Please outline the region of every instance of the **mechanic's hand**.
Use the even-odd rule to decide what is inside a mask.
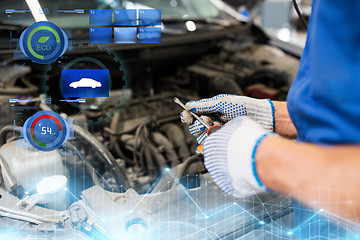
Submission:
[[[181,113],[181,121],[189,125],[189,129],[190,133],[196,137],[199,144],[203,144],[207,136],[207,128],[201,123],[197,120],[193,122],[194,118],[186,111],[185,111]],[[223,123],[217,121],[213,121],[210,117],[202,115],[203,116],[200,116],[201,119],[210,126],[215,125],[223,125]],[[189,115],[192,117],[190,118],[188,118],[188,114]]]
[[[215,114],[219,116],[219,120],[225,123],[239,116],[248,116],[263,126],[266,130],[273,131],[274,129],[274,107],[272,102],[268,99],[255,99],[249,97],[223,94],[208,99],[204,99],[197,101],[191,101],[186,104],[187,108],[196,113],[203,114]],[[189,112],[184,110],[181,114],[181,119],[183,123],[189,125],[189,129],[192,134],[197,137],[199,144],[203,143],[206,137],[206,128],[198,121],[194,122],[194,118]],[[213,119],[208,118],[210,117],[201,116],[210,126],[213,125]],[[221,125],[221,123],[217,122],[214,124]]]
[[[227,194],[237,197],[246,197],[265,191],[266,187],[261,182],[256,172],[255,154],[258,145],[264,137],[271,134],[260,125],[251,119],[246,117],[239,117],[226,124],[220,129],[209,136],[204,144],[204,148],[205,166],[211,175],[215,183]]]

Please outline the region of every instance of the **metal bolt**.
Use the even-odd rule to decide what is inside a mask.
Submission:
[[[26,208],[28,205],[28,203],[24,202],[23,201],[20,205],[21,208]]]

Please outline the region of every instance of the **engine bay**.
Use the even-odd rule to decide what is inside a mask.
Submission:
[[[134,48],[81,44],[75,47],[74,51],[68,52],[57,62],[41,67],[31,63],[23,66],[13,61],[2,68],[1,82],[2,86],[0,99],[2,119],[0,135],[1,145],[0,149],[2,177],[0,193],[0,238],[27,239],[234,239],[240,238],[263,239],[269,234],[269,228],[278,235],[291,238],[292,212],[290,198],[274,193],[257,195],[250,199],[237,199],[226,195],[216,186],[204,166],[201,149],[185,125],[181,123],[179,115],[182,110],[173,100],[176,96],[184,102],[225,93],[277,100],[285,100],[289,88],[295,76],[299,62],[298,58],[267,44],[265,37],[255,29],[242,25],[225,29],[212,35],[208,32],[188,37],[170,36],[163,40],[162,46],[151,46]],[[109,97],[86,98],[86,103],[62,101],[59,85],[61,70],[70,64],[77,69],[99,68],[98,61],[111,71],[111,89]],[[39,111],[54,111],[67,120],[70,127],[69,140],[55,151],[41,152],[25,145],[22,126],[29,117]],[[41,183],[45,192],[46,198],[40,196]],[[61,186],[65,191],[48,190]],[[60,175],[67,178],[51,178]]]

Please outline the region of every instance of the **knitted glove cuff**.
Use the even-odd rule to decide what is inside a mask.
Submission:
[[[275,109],[273,104],[271,100],[269,99],[253,99],[247,103],[247,115],[261,125],[267,130],[270,131],[274,131],[275,125],[275,120],[274,113]]]

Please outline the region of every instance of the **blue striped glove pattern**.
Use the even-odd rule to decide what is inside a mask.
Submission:
[[[207,136],[207,130],[205,126],[197,120],[196,120],[189,125],[189,129],[190,133],[196,137],[199,144],[203,144]],[[210,117],[202,115],[200,118],[210,126],[215,125],[223,125],[222,123],[215,121],[213,121]],[[182,122],[183,122],[187,121],[184,119],[184,112],[188,113],[185,111],[181,113],[181,118]],[[192,117],[191,120],[193,120]]]
[[[241,96],[225,94],[221,94],[211,98],[197,101],[191,101],[186,104],[186,107],[192,111],[199,114],[216,114],[219,116],[219,120],[225,123],[239,116],[248,116],[263,126],[266,130],[273,131],[274,129],[274,106],[270,99],[257,99]],[[206,133],[206,129],[199,121],[195,121],[192,115],[187,111],[183,111],[181,114],[181,121],[189,126],[189,131],[196,137],[199,144],[203,143],[207,137]],[[221,125],[223,124],[215,121],[207,116],[203,115],[201,118],[211,125]]]
[[[272,133],[264,129],[262,126],[251,119],[246,117],[239,117],[227,123],[222,128],[211,135],[207,138],[204,144],[204,149],[205,165],[215,183],[226,193],[233,196],[243,198],[265,191],[266,187],[262,183],[257,174],[256,169],[255,155],[257,147],[263,138]]]

